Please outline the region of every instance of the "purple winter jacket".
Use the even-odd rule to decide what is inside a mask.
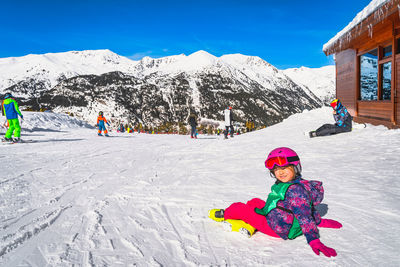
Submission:
[[[269,227],[283,239],[288,239],[288,235],[293,221],[293,216],[295,216],[299,222],[302,231],[306,238],[308,243],[315,239],[319,239],[319,234],[317,226],[321,221],[321,217],[318,211],[315,210],[315,206],[321,203],[324,193],[322,182],[318,181],[313,181],[303,180],[300,176],[290,183],[295,183],[289,187],[286,192],[285,199],[277,202],[277,207],[271,210],[266,217]],[[311,200],[313,205],[310,207]]]

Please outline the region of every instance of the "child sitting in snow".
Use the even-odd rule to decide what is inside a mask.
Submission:
[[[341,224],[335,220],[323,219],[315,208],[323,199],[324,190],[322,186],[322,182],[303,180],[301,177],[301,167],[300,160],[296,152],[289,148],[283,147],[272,150],[265,161],[265,165],[270,171],[271,176],[277,179],[275,183],[271,188],[271,191],[266,202],[257,198],[250,200],[246,204],[238,202],[231,205],[226,209],[215,209],[210,211],[209,217],[216,221],[222,221],[230,219],[241,220],[249,224],[261,232],[270,236],[286,239],[293,239],[300,235],[304,234],[308,243],[317,255],[321,252],[328,257],[333,257],[337,255],[335,250],[324,245],[319,239],[318,227],[335,228],[342,228]]]
[[[105,122],[109,127],[110,125],[107,121],[105,117],[104,118],[103,113],[101,110],[97,119],[98,135],[101,136],[102,136],[101,132],[104,131],[105,136],[109,137],[108,132],[105,126]]]

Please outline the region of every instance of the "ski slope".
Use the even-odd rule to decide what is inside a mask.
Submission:
[[[328,107],[292,116],[281,123],[265,129],[224,140],[216,136],[201,136],[196,140],[176,135],[120,134],[112,132],[110,138],[96,136],[96,130],[53,114],[53,120],[42,120],[40,129],[33,131],[33,126],[40,118],[40,114],[24,112],[23,137],[37,142],[28,144],[0,145],[1,174],[0,179],[0,266],[266,266],[400,266],[400,235],[399,178],[400,130],[388,130],[382,126],[372,126],[349,133],[329,137],[309,139],[302,133],[334,120]],[[274,238],[258,233],[249,239],[237,233],[223,231],[222,225],[209,219],[206,214],[210,208],[224,208],[233,202],[246,201],[255,197],[266,199],[273,182],[264,166],[264,161],[268,152],[277,146],[289,146],[298,152],[302,161],[304,178],[324,181],[325,197],[320,209],[324,218],[336,219],[344,225],[342,229],[320,229],[321,241],[336,250],[339,255],[333,259],[315,255],[302,236],[290,241]]]

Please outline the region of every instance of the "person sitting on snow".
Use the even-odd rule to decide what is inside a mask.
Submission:
[[[324,193],[322,182],[303,179],[301,173],[302,170],[299,155],[293,150],[286,147],[278,147],[270,152],[265,162],[265,166],[270,172],[271,177],[276,179],[275,184],[271,187],[271,191],[266,201],[258,198],[254,198],[246,203],[237,202],[232,204],[226,209],[213,209],[209,211],[209,217],[218,222],[230,222],[225,220],[241,220],[263,233],[270,236],[285,239],[293,239],[303,234],[307,242],[315,254],[319,255],[321,251],[326,257],[335,257],[337,254],[334,249],[326,246],[320,241],[319,228],[341,228],[342,224],[337,221],[330,219],[323,219],[319,213],[315,208],[323,199]]]
[[[101,110],[97,119],[98,135],[101,136],[102,136],[102,133],[100,132],[104,131],[105,136],[109,137],[108,132],[105,126],[105,122],[109,127],[110,125],[107,121],[105,117],[104,118],[103,113]]]
[[[14,100],[12,94],[10,93],[6,93],[4,97],[4,100],[2,104],[3,109],[3,113],[6,117],[8,122],[8,127],[9,127],[5,135],[4,141],[9,142],[19,142],[21,141],[20,136],[21,129],[18,117],[19,115],[23,120],[23,116],[21,113],[19,109],[18,103]],[[14,140],[12,137],[13,133],[15,138]]]
[[[320,127],[315,131],[313,131],[309,132],[309,134],[310,138],[319,136],[323,136],[332,135],[345,132],[350,132],[352,129],[352,117],[345,107],[342,104],[338,99],[334,99],[330,104],[333,109],[334,109],[333,114],[335,120],[335,124],[325,124]]]

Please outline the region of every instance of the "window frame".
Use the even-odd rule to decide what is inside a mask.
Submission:
[[[377,46],[371,48],[367,50],[361,51],[357,53],[358,67],[358,94],[357,101],[361,101],[376,102],[380,101],[383,102],[392,102],[393,80],[393,67],[394,61],[393,59],[396,54],[395,48],[392,44],[391,40],[388,41]],[[377,89],[377,100],[371,100],[361,99],[361,56],[362,56],[376,49],[378,50],[377,57],[378,71],[377,84],[378,88]],[[388,63],[386,62],[391,62],[392,69],[391,70],[391,98],[389,99],[383,100],[383,64]],[[392,45],[392,54],[389,56],[383,57],[384,53],[384,48]]]

